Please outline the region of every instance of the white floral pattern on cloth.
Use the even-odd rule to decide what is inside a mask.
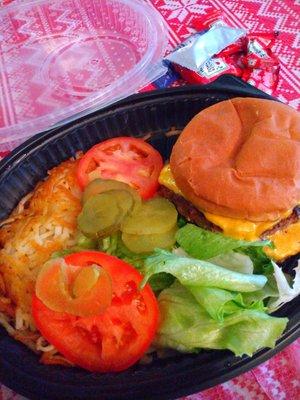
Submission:
[[[194,17],[203,15],[213,7],[223,9],[234,26],[246,27],[252,31],[276,29],[282,31],[276,46],[275,51],[284,66],[276,95],[281,99],[295,108],[299,108],[299,101],[300,85],[298,76],[299,72],[299,39],[300,30],[299,26],[300,0],[233,0],[229,1],[213,0],[145,0],[154,5],[163,16],[171,31],[170,49],[193,32],[189,25]],[[268,361],[258,367],[235,378],[225,383],[199,393],[182,398],[182,400],[300,400],[300,338],[291,345]],[[0,389],[0,400],[27,400],[1,384]],[[0,0],[0,5],[10,4],[11,0]],[[9,153],[1,152],[0,159]],[[173,86],[178,86],[181,82],[175,82]]]
[[[181,23],[185,23],[194,15],[203,15],[211,6],[200,3],[198,0],[169,0],[164,3],[160,8],[160,10],[165,11],[170,11],[168,18],[169,20],[173,19],[177,19]]]

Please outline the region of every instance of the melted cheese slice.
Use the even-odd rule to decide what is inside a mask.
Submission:
[[[300,221],[290,225],[286,228],[284,230],[280,230],[269,236],[269,239],[275,244],[275,249],[265,248],[267,255],[279,261],[284,259],[291,255],[296,254],[300,252]]]
[[[225,217],[205,212],[202,212],[208,220],[220,227],[223,231],[224,235],[239,239],[253,241],[259,239],[262,233],[276,225],[281,219],[286,218],[292,213],[292,209],[287,212],[282,214],[281,218],[275,221],[256,222],[240,219]],[[300,251],[300,220],[299,222],[292,224],[285,230],[276,232],[276,233],[270,236],[270,240],[274,241],[277,250],[268,249],[268,254],[277,260],[285,258],[289,255],[295,254]],[[181,191],[177,186],[174,178],[171,172],[170,165],[168,164],[163,168],[159,177],[159,183],[176,193],[184,197]]]
[[[231,237],[238,239],[250,241],[260,240],[259,239],[262,233],[276,225],[281,219],[274,221],[258,222],[254,222],[246,220],[240,219],[236,219],[215,215],[210,213],[204,212],[205,217],[210,221],[216,225],[222,228],[224,234]],[[287,216],[290,214],[288,212]]]
[[[184,197],[183,193],[181,191],[177,186],[175,180],[171,171],[170,164],[166,164],[161,171],[159,177],[158,182],[159,180],[160,185],[162,185],[166,187],[172,191]]]

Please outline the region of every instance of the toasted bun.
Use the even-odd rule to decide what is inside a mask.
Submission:
[[[183,131],[173,149],[170,162],[172,172],[178,186],[186,197],[199,209],[219,215],[256,221],[277,220],[281,213],[293,208],[300,202],[300,114],[288,106],[274,101],[249,98],[235,98],[214,105],[202,111],[192,119]]]

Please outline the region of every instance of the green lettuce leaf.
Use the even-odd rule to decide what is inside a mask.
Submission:
[[[188,223],[186,219],[183,216],[179,215],[178,217],[177,224],[179,228],[181,228],[187,224]]]
[[[179,257],[173,254],[163,250],[156,250],[153,256],[148,257],[145,262],[144,272],[145,276],[142,284],[145,284],[149,279],[153,275],[164,272],[172,275],[180,281],[183,285],[194,286],[216,287],[221,289],[225,289],[238,292],[249,292],[259,290],[266,284],[267,280],[266,276],[260,275],[244,274],[230,270],[208,262],[188,257]]]
[[[153,253],[144,254],[140,254],[134,253],[127,248],[124,244],[119,233],[116,233],[104,239],[100,242],[100,250],[101,250],[111,255],[113,255],[119,258],[135,267],[138,270],[143,273],[145,261]],[[155,292],[159,292],[164,289],[168,287],[173,283],[175,278],[171,275],[167,273],[163,272],[151,277],[151,278],[148,282],[152,288]]]
[[[267,256],[262,247],[248,247],[243,248],[239,248],[238,251],[248,256],[252,260],[254,267],[254,272],[257,273],[268,274],[272,274],[274,270],[271,259]]]
[[[148,283],[149,283],[153,291],[157,293],[157,292],[161,292],[163,289],[167,288],[172,285],[175,280],[175,278],[170,274],[166,273],[162,272],[164,273],[160,273],[151,277]]]
[[[206,311],[210,316],[212,318],[220,322],[224,321],[224,317],[231,315],[239,311],[244,309],[261,311],[265,311],[266,309],[262,300],[251,299],[249,302],[246,297],[247,293],[238,293],[229,291],[222,289],[217,288],[197,287],[191,287],[187,286],[187,288],[193,295],[197,301]]]
[[[244,254],[237,253],[237,252],[232,251],[227,253],[216,256],[210,259],[207,260],[212,263],[234,271],[249,274],[253,274],[254,268],[253,263],[250,257]]]
[[[184,352],[196,352],[203,348],[212,349],[228,349],[238,356],[246,354],[250,356],[256,351],[264,347],[274,347],[276,341],[285,329],[287,322],[287,318],[274,318],[259,310],[239,310],[225,317],[222,323],[211,318],[204,308],[196,301],[194,295],[179,283],[175,282],[171,287],[162,291],[158,299],[162,322],[158,331],[155,341],[156,346],[172,348]]]
[[[245,302],[249,304],[250,303],[254,301],[261,301],[269,299],[266,302],[267,305],[271,298],[278,298],[279,294],[275,279],[273,275],[265,275],[267,278],[267,282],[265,286],[261,289],[257,291],[245,293],[243,294],[243,298]]]
[[[222,234],[208,231],[192,224],[188,224],[178,230],[176,234],[176,239],[179,245],[191,256],[199,259],[206,260],[231,251],[243,248],[260,248],[271,245],[271,241],[263,241],[251,242],[235,239],[225,236]]]

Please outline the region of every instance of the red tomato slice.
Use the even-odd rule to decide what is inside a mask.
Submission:
[[[160,153],[144,140],[130,137],[117,137],[100,143],[92,147],[82,158],[79,163],[77,171],[77,176],[78,182],[82,189],[92,180],[96,178],[112,179],[126,183],[137,189],[140,195],[144,199],[148,199],[154,195],[158,187],[158,178],[163,165],[163,161]]]
[[[35,323],[40,332],[49,342],[55,346],[62,355],[71,362],[88,370],[102,372],[114,372],[123,370],[131,366],[140,359],[151,343],[157,330],[159,314],[157,300],[149,285],[140,291],[138,287],[142,279],[141,274],[130,265],[115,257],[101,252],[93,251],[86,251],[65,256],[65,262],[70,265],[86,266],[96,264],[105,269],[111,277],[113,294],[112,303],[103,314],[91,317],[80,317],[53,311],[46,306],[34,295],[32,305],[32,310]]]

